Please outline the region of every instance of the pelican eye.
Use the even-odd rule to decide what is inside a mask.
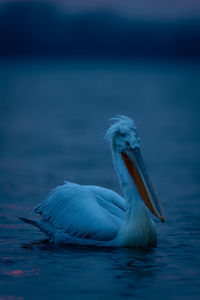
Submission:
[[[127,140],[126,144],[129,148],[130,146],[130,144]]]
[[[126,134],[124,133],[119,134],[123,137],[126,137]]]

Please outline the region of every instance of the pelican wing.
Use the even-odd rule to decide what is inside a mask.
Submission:
[[[113,191],[108,189],[96,186],[86,186],[94,195],[98,204],[102,207],[108,212],[112,215],[112,217],[117,223],[120,222],[125,219],[126,203],[124,199],[120,195]]]
[[[72,238],[91,239],[99,241],[109,241],[115,238],[118,232],[120,225],[124,218],[124,208],[123,199],[117,194],[111,191],[102,188],[91,186],[83,186],[67,182],[63,185],[58,187],[40,204],[35,208],[35,212],[43,216],[41,223],[49,230],[54,240],[63,240]]]

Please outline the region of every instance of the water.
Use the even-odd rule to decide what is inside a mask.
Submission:
[[[128,298],[145,299],[197,299],[200,291],[200,264],[199,255],[200,243],[199,239],[200,227],[199,209],[200,189],[199,182],[200,174],[199,141],[200,127],[199,121],[200,99],[200,71],[199,64],[182,63],[128,62],[50,62],[46,61],[20,62],[0,62],[0,168],[0,244],[0,299],[11,300],[34,299],[124,299]],[[51,189],[67,180],[84,184],[100,185],[120,192],[117,179],[113,169],[110,153],[103,136],[108,126],[108,119],[117,114],[125,114],[135,119],[142,141],[142,152],[155,186],[156,186],[165,210],[166,221],[164,225],[156,221],[158,236],[158,248],[151,250],[75,247],[64,247],[52,245],[43,241],[44,236],[36,229],[18,222],[17,216],[29,216],[29,211],[44,198]]]

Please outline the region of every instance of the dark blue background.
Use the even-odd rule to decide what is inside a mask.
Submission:
[[[55,3],[50,6],[41,2],[33,3],[4,1],[0,6],[0,54],[0,258],[0,298],[7,300],[38,299],[134,299],[198,299],[199,295],[200,262],[199,257],[200,211],[200,189],[199,185],[200,171],[200,127],[199,118],[200,104],[199,31],[197,18],[150,18],[137,19],[118,15],[113,11],[79,12],[73,13],[58,9]],[[155,220],[158,234],[158,247],[152,250],[88,248],[80,247],[60,247],[41,242],[44,237],[37,229],[19,222],[17,216],[33,217],[29,213],[53,188],[67,180],[83,184],[93,184],[110,188],[120,193],[117,176],[114,171],[108,145],[103,138],[109,123],[108,119],[117,114],[127,115],[135,120],[142,143],[142,153],[165,210],[166,223],[162,224]]]
[[[162,18],[164,8],[160,7],[161,11],[157,11],[152,15],[143,16],[137,15],[137,5],[133,5],[135,1],[129,4],[130,8],[126,5],[126,13],[122,13],[119,9],[117,10],[112,7],[102,5],[93,10],[89,9],[75,10],[69,9],[66,2],[66,8],[57,4],[61,1],[1,1],[0,6],[0,55],[7,56],[19,56],[23,58],[28,56],[45,57],[57,57],[118,58],[125,59],[136,57],[161,58],[165,57],[172,58],[186,58],[195,59],[200,57],[200,5],[196,8],[195,3],[191,3],[192,11],[184,14],[176,15],[176,3],[168,3],[172,13]],[[153,11],[152,1],[143,4],[149,12]],[[179,3],[180,9],[184,4],[184,0],[183,3]]]

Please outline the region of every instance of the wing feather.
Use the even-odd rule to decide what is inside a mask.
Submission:
[[[102,241],[106,241],[114,239],[118,232],[120,224],[124,216],[124,206],[122,203],[122,198],[114,192],[110,194],[108,190],[90,186],[83,186],[68,182],[63,185],[58,187],[40,204],[35,208],[35,212],[43,217],[44,222],[48,222],[54,230],[51,235],[56,237],[59,241],[59,236],[63,238],[66,234],[66,239],[71,237],[92,239]]]

